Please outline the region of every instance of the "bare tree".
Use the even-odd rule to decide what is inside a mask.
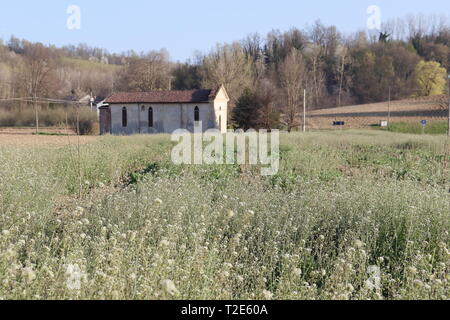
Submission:
[[[56,56],[52,50],[39,43],[34,44],[27,44],[24,49],[24,57],[25,75],[24,80],[27,85],[28,91],[31,96],[36,97],[40,94],[44,93],[46,85],[50,79],[51,73],[55,65]]]
[[[231,103],[231,109],[234,107],[237,101],[246,88],[251,88],[254,82],[253,64],[250,58],[245,53],[241,45],[237,43],[230,44],[219,45],[211,53],[203,58],[200,72],[202,77],[202,87],[215,88],[223,84],[227,89],[230,95]]]
[[[319,45],[310,44],[309,46],[305,48],[304,52],[307,60],[309,77],[308,78],[308,86],[311,92],[311,100],[312,106],[316,108],[320,106],[322,99],[324,95],[326,82],[325,76],[323,68],[322,49]]]
[[[251,60],[252,64],[253,76],[254,80],[257,81],[265,76],[266,70],[265,58],[264,54],[263,45],[263,40],[258,33],[248,35],[244,40],[241,41],[241,45],[247,57]]]
[[[27,90],[33,99],[34,103],[36,126],[36,133],[39,129],[39,118],[38,105],[36,101],[38,96],[45,93],[46,85],[49,85],[51,78],[51,74],[56,61],[56,56],[54,52],[40,43],[32,44],[27,42],[24,47],[24,75],[23,79],[26,84]]]
[[[348,82],[349,77],[347,73],[347,69],[350,63],[350,59],[349,48],[347,45],[340,45],[336,51],[336,57],[338,62],[336,66],[337,66],[337,70],[338,92],[337,106],[340,107],[342,104],[342,97],[344,89],[344,85]]]
[[[256,61],[262,58],[262,46],[263,42],[261,36],[257,33],[253,33],[255,34],[249,34],[245,39],[241,41],[241,45],[244,51],[247,56],[253,59],[253,61]]]
[[[168,53],[164,50],[152,51],[145,55],[139,56],[133,56],[129,58],[125,67],[119,75],[117,88],[121,90],[132,91],[149,91],[169,89],[170,73],[171,66]]]
[[[297,117],[303,100],[303,90],[305,87],[306,74],[307,74],[305,63],[302,53],[298,50],[293,48],[280,67],[279,74],[280,72],[280,83],[283,90],[282,93],[284,97],[284,123],[287,127],[289,133],[298,125]]]

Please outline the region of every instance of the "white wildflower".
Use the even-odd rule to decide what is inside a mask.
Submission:
[[[354,243],[355,247],[357,247],[359,249],[363,248],[365,245],[362,241],[358,240],[357,239]]]
[[[4,255],[8,258],[12,258],[14,257],[16,253],[12,248],[8,248],[5,253],[7,253]]]
[[[87,275],[81,271],[81,269],[78,264],[68,264],[66,268],[66,270],[65,274],[67,278],[66,285],[69,290],[80,290],[81,288],[82,281],[84,281],[87,279]]]
[[[76,207],[75,211],[75,215],[79,216],[83,215],[83,214],[85,210],[83,207],[77,206],[79,207]]]
[[[302,270],[299,268],[294,268],[293,271],[293,275],[296,277],[301,277],[302,273]]]
[[[52,278],[54,277],[54,273],[46,266],[45,265],[42,269],[43,273],[44,271],[45,273],[48,277]]]
[[[268,300],[272,300],[273,298],[273,293],[267,290],[263,290],[262,294],[265,299]]]
[[[373,265],[375,266],[369,266],[367,272],[369,274],[369,278],[366,280],[366,284],[367,288],[372,290],[376,290],[380,289],[381,285],[381,269],[377,266]]]
[[[412,266],[408,268],[408,271],[412,274],[416,274],[417,273],[417,269],[414,267]]]
[[[177,295],[179,292],[176,287],[173,281],[171,280],[162,280],[160,284],[161,284],[162,289],[168,294],[172,296]]]
[[[164,247],[168,247],[170,246],[170,242],[167,240],[163,239],[162,241],[161,239],[160,246]]]
[[[36,275],[32,268],[30,267],[26,267],[22,269],[22,275],[24,279],[25,279],[27,283],[30,283],[35,280],[36,276]]]
[[[113,299],[115,300],[119,300],[120,296],[120,294],[117,290],[113,290],[111,294]]]
[[[414,285],[416,285],[418,287],[423,287],[424,285],[424,283],[420,280],[417,279],[413,281]]]

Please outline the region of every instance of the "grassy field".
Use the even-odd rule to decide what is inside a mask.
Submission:
[[[345,128],[356,129],[366,129],[376,125],[380,125],[380,121],[389,119],[388,116],[390,109],[390,120],[393,125],[407,125],[415,128],[420,126],[421,120],[427,120],[429,125],[441,128],[447,130],[448,110],[448,96],[433,96],[429,97],[421,97],[395,101],[390,102],[390,108],[388,102],[375,103],[369,104],[348,106],[336,108],[307,111],[307,126],[311,129],[329,129],[333,127],[333,121],[345,121]],[[421,127],[419,131],[411,131],[407,133],[421,133]]]
[[[22,137],[31,141],[18,145],[0,136],[0,299],[450,299],[450,140],[443,136],[419,136],[372,130],[281,135],[280,172],[273,177],[261,177],[259,167],[241,166],[175,166],[170,162],[171,143],[168,136],[111,137],[91,138],[79,141],[73,137]]]
[[[448,122],[435,122],[428,125],[424,127],[418,123],[393,123],[386,129],[391,132],[405,133],[416,134],[433,134],[437,135],[442,134],[447,134],[448,130]]]

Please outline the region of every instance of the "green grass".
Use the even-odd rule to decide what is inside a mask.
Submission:
[[[92,144],[57,148],[0,147],[0,211],[0,299],[268,299],[449,299],[450,235],[450,143],[446,137],[399,134],[380,131],[344,131],[303,134],[282,135],[280,172],[274,177],[261,177],[259,167],[239,166],[175,166],[170,161],[171,143],[168,136],[102,137]],[[369,284],[374,281],[371,271],[376,266],[381,272],[379,289],[372,289]]]
[[[420,123],[415,124],[413,123],[392,123],[386,130],[392,132],[398,133],[417,134],[423,134],[421,133],[434,135],[447,134],[448,132],[448,123],[441,121],[443,122],[430,122],[427,126],[423,127]]]
[[[36,132],[32,133],[32,135],[49,136],[68,136],[68,134],[59,133],[43,132]]]

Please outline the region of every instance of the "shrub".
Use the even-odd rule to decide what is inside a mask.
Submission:
[[[94,130],[98,129],[98,120],[96,113],[87,108],[79,109],[79,119],[78,126],[80,135],[92,135],[98,133],[98,130],[96,131]],[[75,112],[69,120],[69,124],[75,128],[77,128],[77,116]]]

